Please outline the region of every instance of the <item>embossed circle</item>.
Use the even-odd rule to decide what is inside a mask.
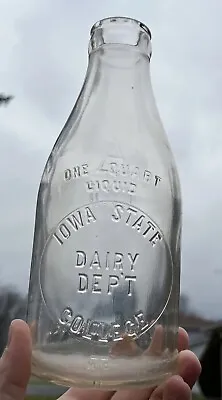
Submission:
[[[40,282],[43,298],[53,320],[58,321],[63,317],[73,322],[73,331],[80,334],[82,325],[94,320],[94,332],[97,325],[97,333],[90,337],[101,341],[109,336],[98,337],[98,326],[108,327],[117,323],[129,333],[131,332],[138,337],[145,330],[162,314],[169,298],[172,286],[172,261],[168,247],[160,230],[153,220],[141,210],[128,204],[107,201],[94,203],[78,208],[64,218],[50,235],[41,258],[40,273]],[[137,321],[137,330],[133,329],[133,321]]]

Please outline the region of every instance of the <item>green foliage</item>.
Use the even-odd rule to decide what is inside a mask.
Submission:
[[[193,394],[192,399],[193,400],[206,400],[204,396],[197,394]]]
[[[56,397],[39,396],[26,396],[25,399],[30,400],[56,400]]]

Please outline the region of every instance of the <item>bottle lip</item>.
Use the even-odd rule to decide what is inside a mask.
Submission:
[[[147,33],[151,41],[152,37],[152,35],[150,29],[142,22],[136,19],[128,17],[122,17],[118,16],[116,17],[108,17],[97,21],[92,27],[90,31],[90,34],[93,35],[98,28],[104,27],[113,23],[122,24],[126,24],[124,23],[130,24],[136,26],[140,29]]]

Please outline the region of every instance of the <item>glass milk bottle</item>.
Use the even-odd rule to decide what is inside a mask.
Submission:
[[[101,20],[92,27],[89,45],[89,62],[85,80],[75,105],[50,154],[43,173],[38,194],[30,280],[27,320],[30,326],[33,340],[32,367],[33,374],[58,384],[83,387],[97,387],[109,389],[149,386],[159,383],[174,373],[177,356],[178,311],[180,274],[181,210],[180,185],[174,159],[156,107],[150,79],[151,35],[149,29],[142,23],[133,19],[120,17]]]

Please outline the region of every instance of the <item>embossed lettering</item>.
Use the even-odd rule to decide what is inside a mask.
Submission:
[[[128,296],[132,296],[132,282],[136,282],[136,276],[126,276],[125,279],[128,283]]]
[[[111,218],[114,222],[118,222],[122,220],[126,223],[126,225],[131,227],[132,229],[136,229],[143,237],[148,239],[150,243],[154,246],[161,240],[162,240],[162,236],[158,229],[151,220],[139,210],[135,208],[126,206],[122,204],[118,204],[114,206],[114,211],[111,216]]]
[[[119,284],[119,277],[115,275],[110,275],[109,278],[108,286],[108,290],[107,293],[110,294],[112,293],[113,288],[118,286]]]
[[[72,228],[76,231],[81,227],[83,227],[83,223],[82,216],[80,212],[81,211],[77,211],[77,215],[72,214],[71,216],[67,218],[67,221],[71,224]]]
[[[138,337],[151,326],[151,322],[157,320],[166,303],[171,286],[166,277],[170,266],[170,252],[162,234],[155,222],[144,211],[137,208],[132,199],[132,204],[117,202],[110,197],[107,201],[92,202],[71,212],[63,218],[47,241],[41,260],[40,278],[42,291],[46,305],[53,314],[68,302],[68,305],[59,318],[58,327],[54,330],[62,339],[67,340],[68,334],[104,342],[119,340],[126,334],[134,338]],[[148,300],[146,304],[146,292],[144,296],[144,306],[148,315],[145,317],[143,311],[134,310],[138,302],[131,299],[139,289],[139,285],[143,279],[143,268],[147,259],[150,263],[148,275],[144,274],[144,283],[146,287]],[[160,278],[163,289],[160,295],[160,306],[156,312],[148,303],[153,283],[153,276],[157,275],[159,270],[161,271]],[[54,302],[51,295],[54,286],[53,280],[58,288],[61,280],[65,285],[67,290]],[[81,310],[83,300],[90,303],[89,314],[83,315],[79,314]],[[52,281],[52,271],[47,259],[56,253],[54,276]],[[104,307],[107,307],[108,318],[107,322],[92,320],[104,316]],[[60,268],[67,256],[70,261],[66,266],[66,275]],[[117,301],[122,301],[124,304],[122,308],[117,308]],[[155,264],[155,252],[160,262]],[[127,170],[124,166],[123,173],[127,175]],[[114,190],[120,190],[117,183]],[[117,166],[112,165],[112,172]],[[124,237],[129,238],[125,242]],[[87,319],[90,315],[93,319]],[[112,181],[108,177],[107,181]],[[123,238],[123,242],[119,239]],[[131,318],[131,310],[133,314]]]
[[[128,253],[128,256],[131,264],[130,267],[131,271],[134,271],[134,267],[139,256],[139,253],[136,253],[133,258],[133,255],[130,253]]]
[[[75,260],[75,268],[80,269],[84,269],[82,268],[87,267],[90,269],[94,269],[99,270],[103,269],[117,271],[115,270],[122,271],[127,269],[129,271],[133,271],[139,256],[139,253],[133,253],[129,252],[127,253],[115,252],[113,253],[109,251],[103,252],[94,251],[92,256],[87,255],[86,251],[81,250],[77,250]],[[156,238],[151,238],[154,240]]]
[[[98,169],[99,171],[104,172],[109,175],[117,177],[118,176],[131,179],[134,181],[139,181],[139,180],[143,181],[148,184],[152,184],[156,187],[160,183],[162,179],[156,174],[147,169],[144,170],[143,168],[137,166],[126,164],[123,163],[121,159],[117,159],[114,157],[110,157],[106,160],[102,161],[102,162]],[[112,158],[116,160],[112,160],[112,159]]]
[[[64,239],[68,239],[71,235],[71,233],[67,226],[65,224],[61,224],[59,228],[59,231]]]
[[[149,182],[151,179],[152,175],[150,171],[146,170],[145,169],[143,176],[145,182]]]
[[[96,222],[96,217],[93,212],[91,208],[87,206],[80,210],[77,210],[66,217],[66,219],[62,222],[54,233],[53,236],[60,245],[63,245],[64,241],[65,240],[69,239],[73,231],[75,232],[94,222]]]
[[[93,276],[92,289],[92,293],[101,293],[101,288],[98,287],[101,279],[102,279],[102,275],[100,274],[94,274]]]
[[[131,320],[127,320],[129,321],[126,321],[125,326],[125,330],[128,336],[130,336],[135,333],[135,322],[134,324]]]
[[[127,209],[127,211],[129,214],[128,219],[127,217],[126,224],[128,225],[130,221],[132,214],[135,214],[133,215],[137,214],[137,210],[134,209],[130,207]]]
[[[108,369],[109,365],[108,361],[105,357],[104,359],[96,357],[91,356],[89,360],[87,369],[91,371],[98,370],[96,371],[100,370],[103,371],[104,369]]]
[[[107,180],[103,180],[102,183],[102,187],[104,191],[109,192],[110,188],[109,187],[109,181]],[[99,181],[97,181],[98,185],[98,189],[99,187]]]
[[[154,232],[155,228],[155,225],[150,221],[148,221],[147,223],[148,227],[147,228],[143,233],[144,238],[148,233],[149,232],[151,231],[149,230],[153,230]]]
[[[86,189],[88,192],[94,191],[94,182],[93,181],[89,181],[85,183]]]
[[[123,261],[124,255],[121,253],[115,253],[114,258],[114,265],[113,269],[115,270],[118,269],[122,271],[123,269]]]
[[[71,179],[72,175],[72,173],[70,169],[66,169],[68,170],[65,170],[64,175],[65,180],[67,181]]]
[[[109,270],[109,256],[110,252],[107,252],[106,255],[106,267],[105,265],[106,270]]]
[[[157,245],[155,244],[162,239],[162,237],[159,232],[156,232],[152,238],[151,237],[150,242],[153,246]]]
[[[125,334],[133,338],[143,333],[148,329],[150,325],[145,319],[144,315],[142,311],[140,311],[133,315],[131,319],[127,320],[121,324],[116,321],[112,322],[109,324],[102,321],[97,321],[90,319],[84,320],[83,316],[79,314],[75,315],[70,307],[68,307],[62,312],[54,331],[50,332],[50,336],[60,335],[63,336],[67,331],[70,335],[74,335],[78,337],[82,337],[89,340],[99,341],[105,343],[113,341],[117,341],[122,340]]]
[[[110,329],[107,336],[109,342],[110,341],[115,341],[120,339],[121,333],[121,328],[120,324],[114,323],[112,323],[110,327]]]
[[[108,172],[108,167],[105,161],[102,161],[102,162],[99,168],[97,168],[101,171]]]
[[[95,216],[90,208],[91,207],[87,207],[85,208],[86,214],[87,224],[91,224],[89,223],[94,222],[96,221],[96,217]]]
[[[81,176],[88,175],[88,164],[86,163],[84,164],[75,166],[70,169],[66,169],[64,172],[64,177],[65,181],[68,181],[72,179],[80,178]]]
[[[57,234],[58,233],[54,233],[53,235],[56,240],[57,240],[60,245],[64,244],[63,243],[63,242]]]
[[[136,184],[131,182],[129,185],[128,195],[129,194],[134,194],[136,192],[136,188],[137,188]]]
[[[90,338],[89,334],[90,326],[92,322],[89,318],[84,324],[84,326],[82,332],[82,336],[85,338]]]
[[[59,321],[62,325],[65,324],[70,323],[72,321],[73,313],[71,308],[68,308],[64,309],[59,320]]]
[[[89,181],[85,182],[85,185],[87,192],[92,192],[97,193],[100,191],[102,191],[106,193],[112,192],[117,193],[121,192],[123,193],[127,193],[131,195],[135,194],[137,186],[134,182],[130,182],[118,180],[111,180],[105,179],[103,180],[97,180]]]
[[[79,280],[78,291],[79,293],[83,293],[87,292],[88,288],[88,276],[85,274],[80,274],[79,272]]]
[[[144,221],[145,217],[144,215],[141,215],[132,225],[133,228],[135,228],[140,232],[143,221]]]
[[[155,185],[156,187],[161,180],[161,177],[160,177],[156,175],[155,178]]]
[[[114,174],[117,174],[118,173],[117,164],[116,162],[111,162],[110,165],[110,172]]]
[[[112,219],[115,221],[119,221],[121,218],[121,213],[125,212],[124,211],[124,207],[120,204],[119,204],[115,206],[114,210],[114,214],[112,214]]]
[[[82,164],[82,171],[83,175],[88,175],[88,164]]]
[[[96,321],[93,321],[90,326],[89,334],[90,338],[95,339],[93,340],[98,340],[99,336],[101,335],[100,331],[101,327],[100,323]]]
[[[141,329],[141,331],[144,330],[146,328],[147,328],[148,325],[145,320],[143,313],[141,311],[135,315],[135,319],[138,325],[140,331]]]
[[[133,291],[133,285],[136,281],[136,276],[126,275],[125,276],[122,272],[120,276],[112,274],[108,275],[108,277],[105,277],[101,274],[92,274],[91,276],[84,273],[78,273],[78,280],[77,293],[89,293],[100,294],[103,292],[109,295],[113,293],[114,288],[119,286],[121,279],[127,283],[127,295],[132,297]]]
[[[73,174],[74,178],[79,177],[80,177],[80,168],[81,167],[77,166],[73,168]]]
[[[86,253],[83,251],[76,251],[77,256],[76,263],[75,267],[78,268],[83,268],[85,266],[86,262]]]
[[[71,324],[70,329],[71,333],[77,334],[77,333],[81,331],[81,329],[83,326],[84,322],[84,318],[82,316],[78,315],[74,318],[74,319],[72,323]]]
[[[90,269],[94,268],[101,269],[101,267],[99,255],[98,251],[95,251],[95,252],[92,259],[90,263]]]

